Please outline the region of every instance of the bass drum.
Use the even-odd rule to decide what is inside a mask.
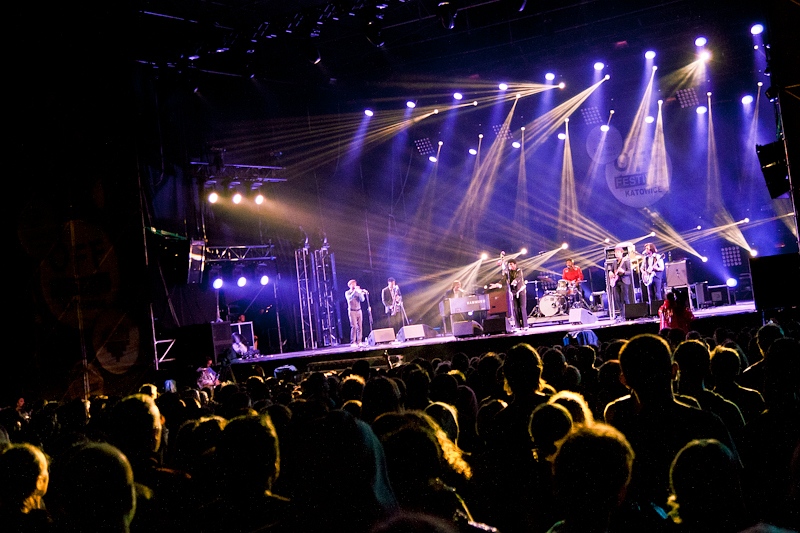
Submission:
[[[546,317],[550,317],[567,313],[567,304],[566,299],[563,295],[555,294],[547,294],[540,299],[539,306],[539,310],[542,315]]]

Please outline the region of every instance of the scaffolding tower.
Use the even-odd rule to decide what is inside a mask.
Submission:
[[[301,322],[301,330],[304,349],[315,349],[319,347],[334,346],[339,344],[339,337],[338,332],[339,322],[335,296],[336,279],[334,254],[330,252],[329,248],[326,243],[319,249],[312,251],[306,247],[295,250],[295,255]]]

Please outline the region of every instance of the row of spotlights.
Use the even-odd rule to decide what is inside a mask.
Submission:
[[[207,198],[210,203],[214,204],[220,201],[221,198],[218,192],[210,192]],[[231,201],[235,204],[239,204],[243,202],[245,198],[242,194],[237,192],[231,197]],[[258,194],[253,198],[253,202],[258,205],[262,205],[265,201],[263,194]]]

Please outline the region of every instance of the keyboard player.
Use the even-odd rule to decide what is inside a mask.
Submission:
[[[466,291],[463,290],[460,280],[454,280],[451,288],[445,292],[444,299],[446,300],[454,298],[462,298],[466,296]],[[466,316],[462,313],[458,313],[451,315],[450,324],[454,322],[466,320]]]

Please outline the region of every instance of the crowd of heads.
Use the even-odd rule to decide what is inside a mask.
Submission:
[[[662,332],[603,342],[542,346],[520,343],[503,352],[459,353],[446,359],[421,357],[395,365],[372,365],[365,358],[337,371],[267,375],[254,364],[246,378],[202,388],[169,380],[162,384],[143,383],[125,397],[96,396],[86,400],[19,402],[0,411],[0,522],[14,531],[96,531],[305,532],[344,531],[359,533],[500,531],[504,533],[650,531],[793,531],[800,525],[800,353],[797,323],[790,320],[737,330]]]

